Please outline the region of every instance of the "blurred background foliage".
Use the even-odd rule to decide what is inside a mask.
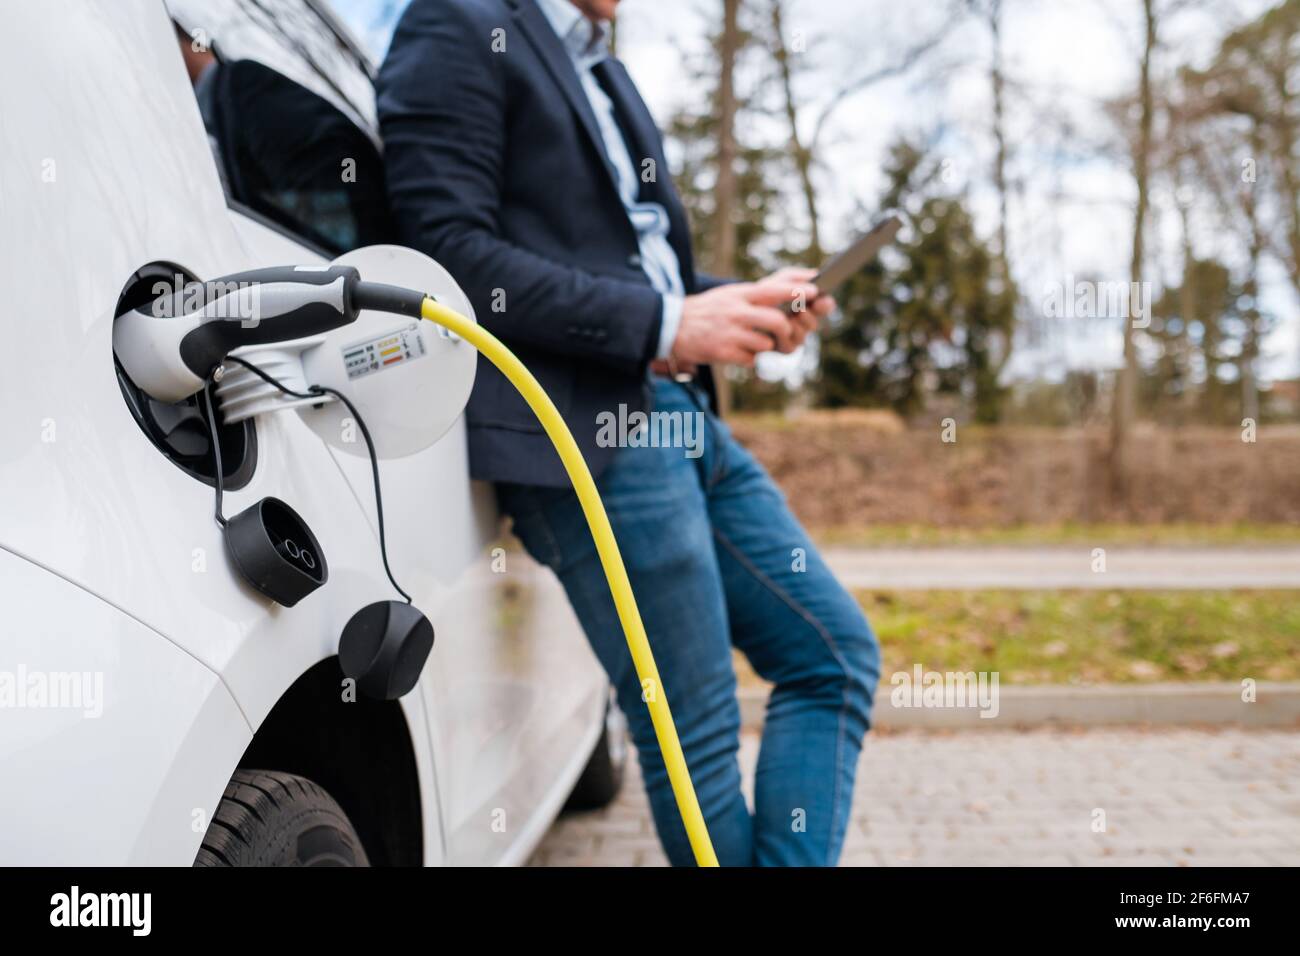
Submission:
[[[797,0],[717,0],[700,8],[714,26],[705,53],[689,63],[688,76],[701,92],[694,105],[673,117],[667,131],[681,161],[677,174],[704,264],[716,272],[752,278],[788,262],[820,264],[834,219],[866,222],[885,209],[901,209],[909,226],[893,249],[856,278],[840,297],[841,309],[797,374],[774,382],[744,371],[731,374],[735,409],[885,407],[910,420],[929,421],[935,407],[959,421],[1032,423],[1054,426],[1112,423],[1112,445],[1127,442],[1135,423],[1240,425],[1242,419],[1294,422],[1300,413],[1296,379],[1260,375],[1261,344],[1278,320],[1260,307],[1260,273],[1265,264],[1278,264],[1292,285],[1290,307],[1300,303],[1300,175],[1295,94],[1300,87],[1300,0],[1285,0],[1245,23],[1226,22],[1210,56],[1190,63],[1165,38],[1166,28],[1189,10],[1213,13],[1212,4],[1170,0],[1097,0],[1098,17],[1127,4],[1143,29],[1131,50],[1136,81],[1129,94],[1100,104],[1105,128],[1068,130],[1081,149],[1106,152],[1131,178],[1125,198],[1132,205],[1132,273],[1118,276],[1079,275],[1078,280],[1151,283],[1156,304],[1149,328],[1131,330],[1133,345],[1106,367],[1068,370],[1051,376],[1007,375],[1012,351],[1063,318],[1044,314],[1042,296],[1016,282],[1008,209],[1024,186],[1009,181],[1007,169],[1037,143],[1016,138],[1013,129],[1047,135],[1035,122],[1012,122],[1012,113],[1036,108],[1032,90],[1004,64],[1002,36],[1026,7],[1023,0],[934,0],[947,9],[946,24],[816,103],[798,99],[798,77],[809,59],[792,46],[790,24],[801,12]],[[941,134],[899,133],[888,151],[885,190],[868,202],[828,202],[836,184],[816,175],[827,118],[865,87],[904,75],[942,85],[950,65],[935,53],[950,33],[975,27],[988,34],[986,62],[978,64],[990,89],[990,163],[963,176],[953,176],[953,160],[934,147]],[[1151,235],[1160,205],[1184,222],[1182,266],[1175,275],[1161,276],[1150,260]],[[1228,258],[1197,256],[1186,224],[1190,206],[1234,249]],[[969,194],[975,181],[998,196],[995,214],[977,218]],[[1116,394],[1126,372],[1134,379],[1131,409]]]

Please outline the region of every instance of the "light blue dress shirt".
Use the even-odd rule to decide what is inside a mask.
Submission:
[[[637,236],[641,264],[653,287],[662,297],[662,318],[656,358],[668,358],[681,320],[684,293],[679,261],[668,239],[670,221],[662,204],[638,201],[640,182],[637,168],[615,117],[614,105],[591,70],[609,56],[607,24],[591,22],[570,0],[535,0],[569,54],[598,124],[606,154],[616,174],[617,191]]]

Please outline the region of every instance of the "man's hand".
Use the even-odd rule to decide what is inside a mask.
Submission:
[[[826,318],[834,311],[835,303],[831,295],[823,295],[810,283],[816,274],[816,270],[803,267],[790,267],[781,269],[759,281],[758,285],[773,284],[784,289],[803,291],[792,291],[785,303],[790,309],[790,318],[795,328],[794,337],[796,347],[802,345],[808,334],[816,330],[821,321]]]
[[[807,282],[816,272],[808,269],[784,269],[757,282],[728,284],[685,298],[681,322],[672,349],[672,358],[679,367],[722,362],[751,368],[758,352],[774,350],[789,354],[798,348],[823,315],[828,314],[834,304],[827,296],[819,300],[816,288]],[[802,302],[805,307],[792,313],[781,311],[782,306],[797,306]]]

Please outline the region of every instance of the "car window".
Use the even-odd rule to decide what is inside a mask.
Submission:
[[[329,100],[378,142],[372,82],[373,61],[326,0],[165,0],[172,18],[200,39],[214,43],[226,59],[255,59]]]
[[[177,27],[177,39],[229,200],[331,253],[393,240],[385,194],[382,162],[373,123],[374,99],[368,60],[328,9],[308,0],[169,0],[168,8]]]

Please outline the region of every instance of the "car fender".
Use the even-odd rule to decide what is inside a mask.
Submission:
[[[0,549],[0,600],[7,612],[6,638],[0,645],[0,762],[7,785],[0,785],[0,863],[7,865],[190,865],[233,768],[253,736],[249,724],[219,677],[187,652],[126,613],[54,573]]]

